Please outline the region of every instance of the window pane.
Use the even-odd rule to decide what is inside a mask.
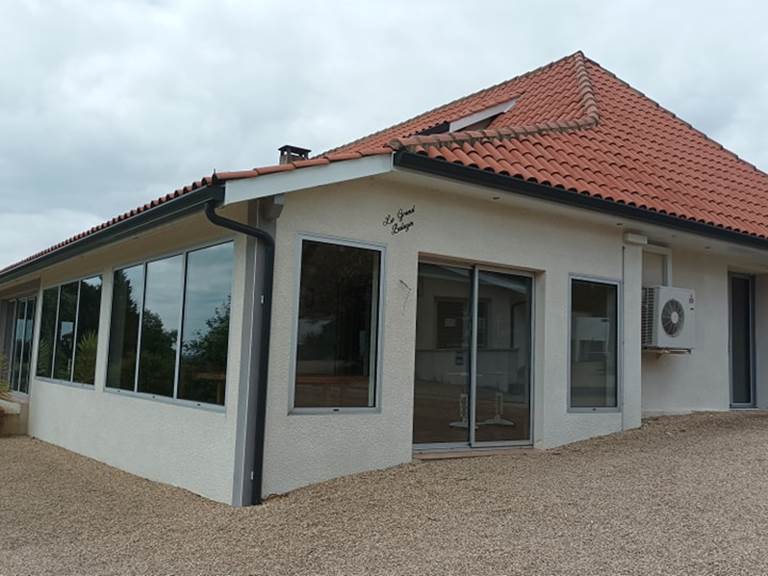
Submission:
[[[731,321],[730,331],[731,345],[731,370],[732,404],[749,405],[753,403],[752,394],[753,379],[752,368],[752,325],[753,321],[752,302],[752,281],[749,277],[734,276],[730,278],[731,288],[730,305]]]
[[[15,301],[0,301],[0,381],[6,378],[9,383],[11,382],[11,364],[15,324]]]
[[[231,287],[233,270],[233,245],[231,243],[188,253],[185,306],[178,397],[195,401],[224,405],[229,328]]]
[[[29,380],[34,322],[36,303],[36,298],[30,298],[25,301],[26,307],[26,311],[24,325],[23,350],[21,360],[21,364],[19,382],[19,390],[27,394],[29,387]]]
[[[465,443],[469,441],[469,402],[471,331],[472,316],[470,303],[472,298],[472,277],[469,269],[420,262],[418,272],[413,430],[413,442],[417,444],[430,443]]]
[[[58,300],[58,288],[50,288],[44,290],[42,308],[36,372],[37,376],[48,377],[52,377],[53,353],[56,324],[56,316]]]
[[[23,346],[25,315],[25,301],[16,301],[15,306],[14,336],[13,341],[13,354],[11,360],[10,384],[13,390],[19,390],[19,378]]]
[[[97,350],[102,278],[96,277],[80,281],[80,293],[77,326],[77,342],[75,355],[74,376],[74,381],[85,384],[93,384],[95,379],[96,356]]]
[[[479,442],[520,441],[529,440],[530,420],[530,384],[532,279],[528,277],[478,270],[478,342],[475,405],[476,421],[475,440]],[[480,312],[485,302],[485,329],[481,331],[482,325]],[[480,336],[484,332],[484,344],[480,346]]]
[[[617,367],[618,306],[617,299],[618,287],[614,285],[577,280],[573,280],[571,304],[571,407],[616,407],[618,374]]]
[[[373,250],[304,240],[302,247],[295,396],[295,407],[369,407],[375,405],[375,386],[380,252]]]
[[[147,263],[146,292],[142,324],[138,390],[147,393],[166,396],[173,396],[176,355],[181,308],[183,255]]]
[[[61,285],[59,301],[59,312],[57,325],[55,359],[54,364],[54,379],[71,380],[74,343],[74,336],[78,289],[78,282]]]
[[[143,303],[144,276],[143,265],[116,271],[114,275],[113,299],[112,304],[108,367],[106,384],[108,387],[129,390],[134,390],[140,314]]]

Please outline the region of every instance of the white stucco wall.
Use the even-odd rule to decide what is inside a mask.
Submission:
[[[534,444],[538,447],[548,447],[622,429],[620,412],[576,413],[567,411],[569,296],[570,274],[622,280],[622,229],[610,221],[599,225],[549,212],[548,204],[527,202],[509,194],[499,201],[491,201],[492,192],[475,190],[471,196],[378,180],[358,182],[287,194],[284,211],[277,222],[277,251],[265,459],[264,494],[281,493],[307,484],[349,473],[395,465],[411,460],[417,269],[420,254],[535,272]],[[380,404],[377,413],[291,414],[290,399],[298,270],[297,240],[302,233],[377,243],[386,247],[385,300]],[[415,205],[414,227],[395,236],[382,224],[385,216]],[[634,311],[623,316],[625,329],[638,332],[630,346],[639,345],[639,283],[629,296]],[[639,389],[628,397],[626,427],[639,425]],[[637,372],[627,380],[636,388],[639,384],[639,361],[623,362],[623,369]],[[635,249],[624,266],[636,267],[634,275],[638,283],[641,260]]]
[[[243,295],[245,284],[244,259],[245,241],[243,237],[236,237],[230,330],[230,341],[225,406],[218,408],[197,407],[160,399],[153,399],[131,393],[105,390],[113,270],[146,259],[233,237],[227,231],[210,226],[202,216],[196,216],[130,240],[67,262],[46,271],[42,277],[42,288],[95,274],[102,274],[103,283],[95,386],[72,385],[35,378],[31,380],[29,435],[93,458],[137,475],[185,488],[212,499],[227,503],[232,502],[238,386],[240,374]],[[40,318],[40,297],[37,317]]]
[[[691,354],[677,355],[660,355],[650,352],[643,353],[642,376],[642,405],[644,414],[649,415],[682,413],[699,410],[729,410],[730,397],[729,352],[728,346],[729,334],[728,281],[729,259],[703,251],[673,250],[671,254],[673,275],[672,284],[679,287],[694,289],[696,294],[695,348]]]
[[[701,250],[672,249],[673,285],[697,290],[696,350],[690,355],[661,357],[640,351],[642,247],[624,243],[624,230],[614,219],[505,194],[435,181],[427,185],[400,179],[376,178],[286,194],[284,210],[276,223],[276,259],[264,471],[264,496],[347,474],[396,465],[411,460],[418,262],[423,255],[534,274],[533,443],[542,449],[639,426],[641,413],[650,414],[729,409],[728,323],[728,271],[734,267],[734,258]],[[104,390],[113,269],[231,236],[198,216],[50,268],[41,275],[41,288],[100,273],[104,279],[96,384],[91,388],[35,379],[31,380],[29,434],[144,477],[180,486],[221,502],[238,502],[245,465],[243,427],[247,409],[237,403],[248,390],[249,328],[246,315],[253,262],[246,262],[246,238],[237,237],[231,320],[226,406],[219,411]],[[299,265],[298,239],[302,234],[371,243],[385,248],[383,320],[378,407],[370,412],[297,414],[290,410]],[[569,296],[571,275],[623,282],[620,411],[583,413],[568,410]],[[768,406],[768,379],[760,361],[768,345],[762,321],[768,317],[768,282],[765,275],[757,278],[757,405]],[[383,223],[385,216],[415,206],[412,229],[395,235]],[[244,203],[228,209],[245,221],[248,206]],[[234,449],[239,433],[241,450]]]

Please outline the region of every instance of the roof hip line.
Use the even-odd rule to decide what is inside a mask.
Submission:
[[[600,115],[591,80],[586,64],[586,59],[582,52],[577,52],[572,56],[576,67],[575,71],[581,104],[584,112],[582,116],[575,120],[551,121],[516,127],[503,127],[491,129],[427,135],[416,135],[404,138],[395,138],[388,143],[395,150],[399,150],[414,146],[439,146],[447,144],[464,143],[473,143],[477,141],[494,140],[506,140],[515,139],[531,135],[553,132],[566,132],[578,130],[595,128],[599,123]]]

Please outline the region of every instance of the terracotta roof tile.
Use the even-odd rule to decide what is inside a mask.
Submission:
[[[462,152],[482,169],[500,173],[507,172],[525,179],[559,184],[599,198],[636,204],[647,209],[763,237],[768,233],[768,176],[630,87],[592,61],[578,53],[521,79],[530,86],[523,91],[514,79],[507,87],[509,94],[521,94],[512,110],[496,119],[481,141],[469,133],[452,133],[453,142],[470,142],[477,155],[462,147]],[[416,148],[413,138],[390,134],[375,136],[379,140],[387,136],[394,147],[438,158],[450,147],[444,137],[420,137]],[[546,119],[538,114],[551,114],[555,119]],[[460,157],[451,161],[469,164]],[[410,121],[409,130],[414,130],[415,121]],[[556,108],[567,113],[553,114]]]

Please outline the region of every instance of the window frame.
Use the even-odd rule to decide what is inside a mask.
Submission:
[[[529,362],[529,415],[528,440],[514,441],[476,441],[474,427],[477,413],[470,404],[468,418],[471,434],[469,442],[433,443],[413,443],[414,452],[437,450],[472,449],[502,447],[530,447],[534,445],[535,425],[539,369],[537,365],[538,350],[539,300],[541,296],[538,292],[544,286],[539,277],[544,271],[504,264],[497,264],[468,260],[454,257],[420,253],[417,265],[426,264],[459,268],[469,271],[471,288],[470,307],[470,320],[474,325],[478,325],[478,306],[474,306],[475,294],[479,294],[479,279],[482,272],[496,273],[530,278],[531,283],[530,302],[529,306],[530,316],[528,324],[529,328],[529,352],[527,361]],[[477,366],[477,352],[483,348],[477,346],[476,330],[472,330],[468,357],[471,366]],[[477,392],[477,372],[475,368],[471,368],[469,391],[470,397],[475,397]],[[482,300],[477,298],[478,303]]]
[[[566,405],[567,413],[583,414],[600,413],[623,413],[623,373],[624,357],[623,284],[621,279],[573,273],[569,275],[567,286],[567,307],[566,311],[568,327],[567,332],[566,348],[567,366],[567,394]],[[572,340],[573,320],[572,316],[573,310],[573,281],[579,281],[612,286],[616,286],[616,307],[617,311],[616,334],[616,406],[600,407],[572,406]]]
[[[293,299],[288,400],[288,415],[357,414],[377,414],[382,412],[383,336],[384,311],[386,304],[386,262],[387,248],[384,244],[321,234],[299,233],[296,237],[296,244],[294,252],[294,276]],[[298,333],[299,321],[303,246],[305,241],[379,251],[378,304],[376,334],[376,368],[374,374],[373,406],[342,407],[295,407],[298,346]]]
[[[35,378],[36,366],[33,362],[36,348],[36,334],[39,292],[21,294],[7,299],[5,304],[13,311],[10,315],[11,321],[10,340],[8,348],[7,363],[7,372],[6,376],[10,387],[9,391],[11,395],[25,398],[30,395],[31,382]],[[29,360],[29,371],[27,375],[26,391],[21,389],[21,363],[23,363],[23,356],[27,348],[22,341],[19,369],[19,376],[16,382],[11,381],[15,362],[16,346],[16,333],[18,318],[18,309],[20,301],[25,303],[25,323],[29,321],[30,301],[35,301],[32,307],[32,319]],[[0,353],[4,352],[0,348]]]
[[[237,245],[234,234],[161,253],[145,259],[133,260],[111,266],[109,270],[109,280],[110,284],[108,302],[105,303],[109,311],[109,320],[106,329],[106,358],[102,371],[104,382],[103,391],[107,393],[148,400],[173,405],[199,409],[222,414],[226,414],[227,397],[229,386],[225,380],[225,399],[222,405],[177,398],[184,320],[184,310],[186,303],[187,269],[188,262],[187,255],[190,253],[231,243],[233,252],[233,271],[231,279],[230,296],[234,294],[237,265]],[[141,353],[141,344],[143,332],[143,320],[146,294],[147,266],[151,263],[182,255],[182,284],[180,298],[180,313],[179,330],[174,371],[173,397],[138,391],[139,361]],[[136,346],[137,348],[133,390],[128,390],[106,386],[109,367],[109,345],[112,333],[112,308],[114,296],[114,276],[117,271],[132,268],[142,265],[142,288],[141,307],[139,313],[139,327]],[[230,315],[227,356],[227,381],[229,377],[230,359],[230,347],[232,332],[232,324]]]
[[[100,291],[99,314],[100,320],[103,309],[105,284],[103,272],[97,272],[49,285],[41,286],[38,295],[37,310],[33,332],[34,337],[33,352],[33,359],[35,372],[34,376],[36,380],[88,390],[95,390],[98,377],[98,347],[97,351],[97,363],[94,375],[94,383],[90,384],[74,381],[74,370],[77,353],[76,349],[78,332],[81,286],[81,282],[99,277],[101,284]],[[77,295],[73,333],[72,367],[70,371],[70,379],[66,380],[54,377],[56,353],[58,345],[59,320],[61,299],[61,289],[63,285],[77,283]],[[37,364],[39,352],[40,334],[45,290],[56,289],[57,295],[54,336],[51,355],[51,377],[37,375]],[[100,322],[99,335],[103,329]]]

